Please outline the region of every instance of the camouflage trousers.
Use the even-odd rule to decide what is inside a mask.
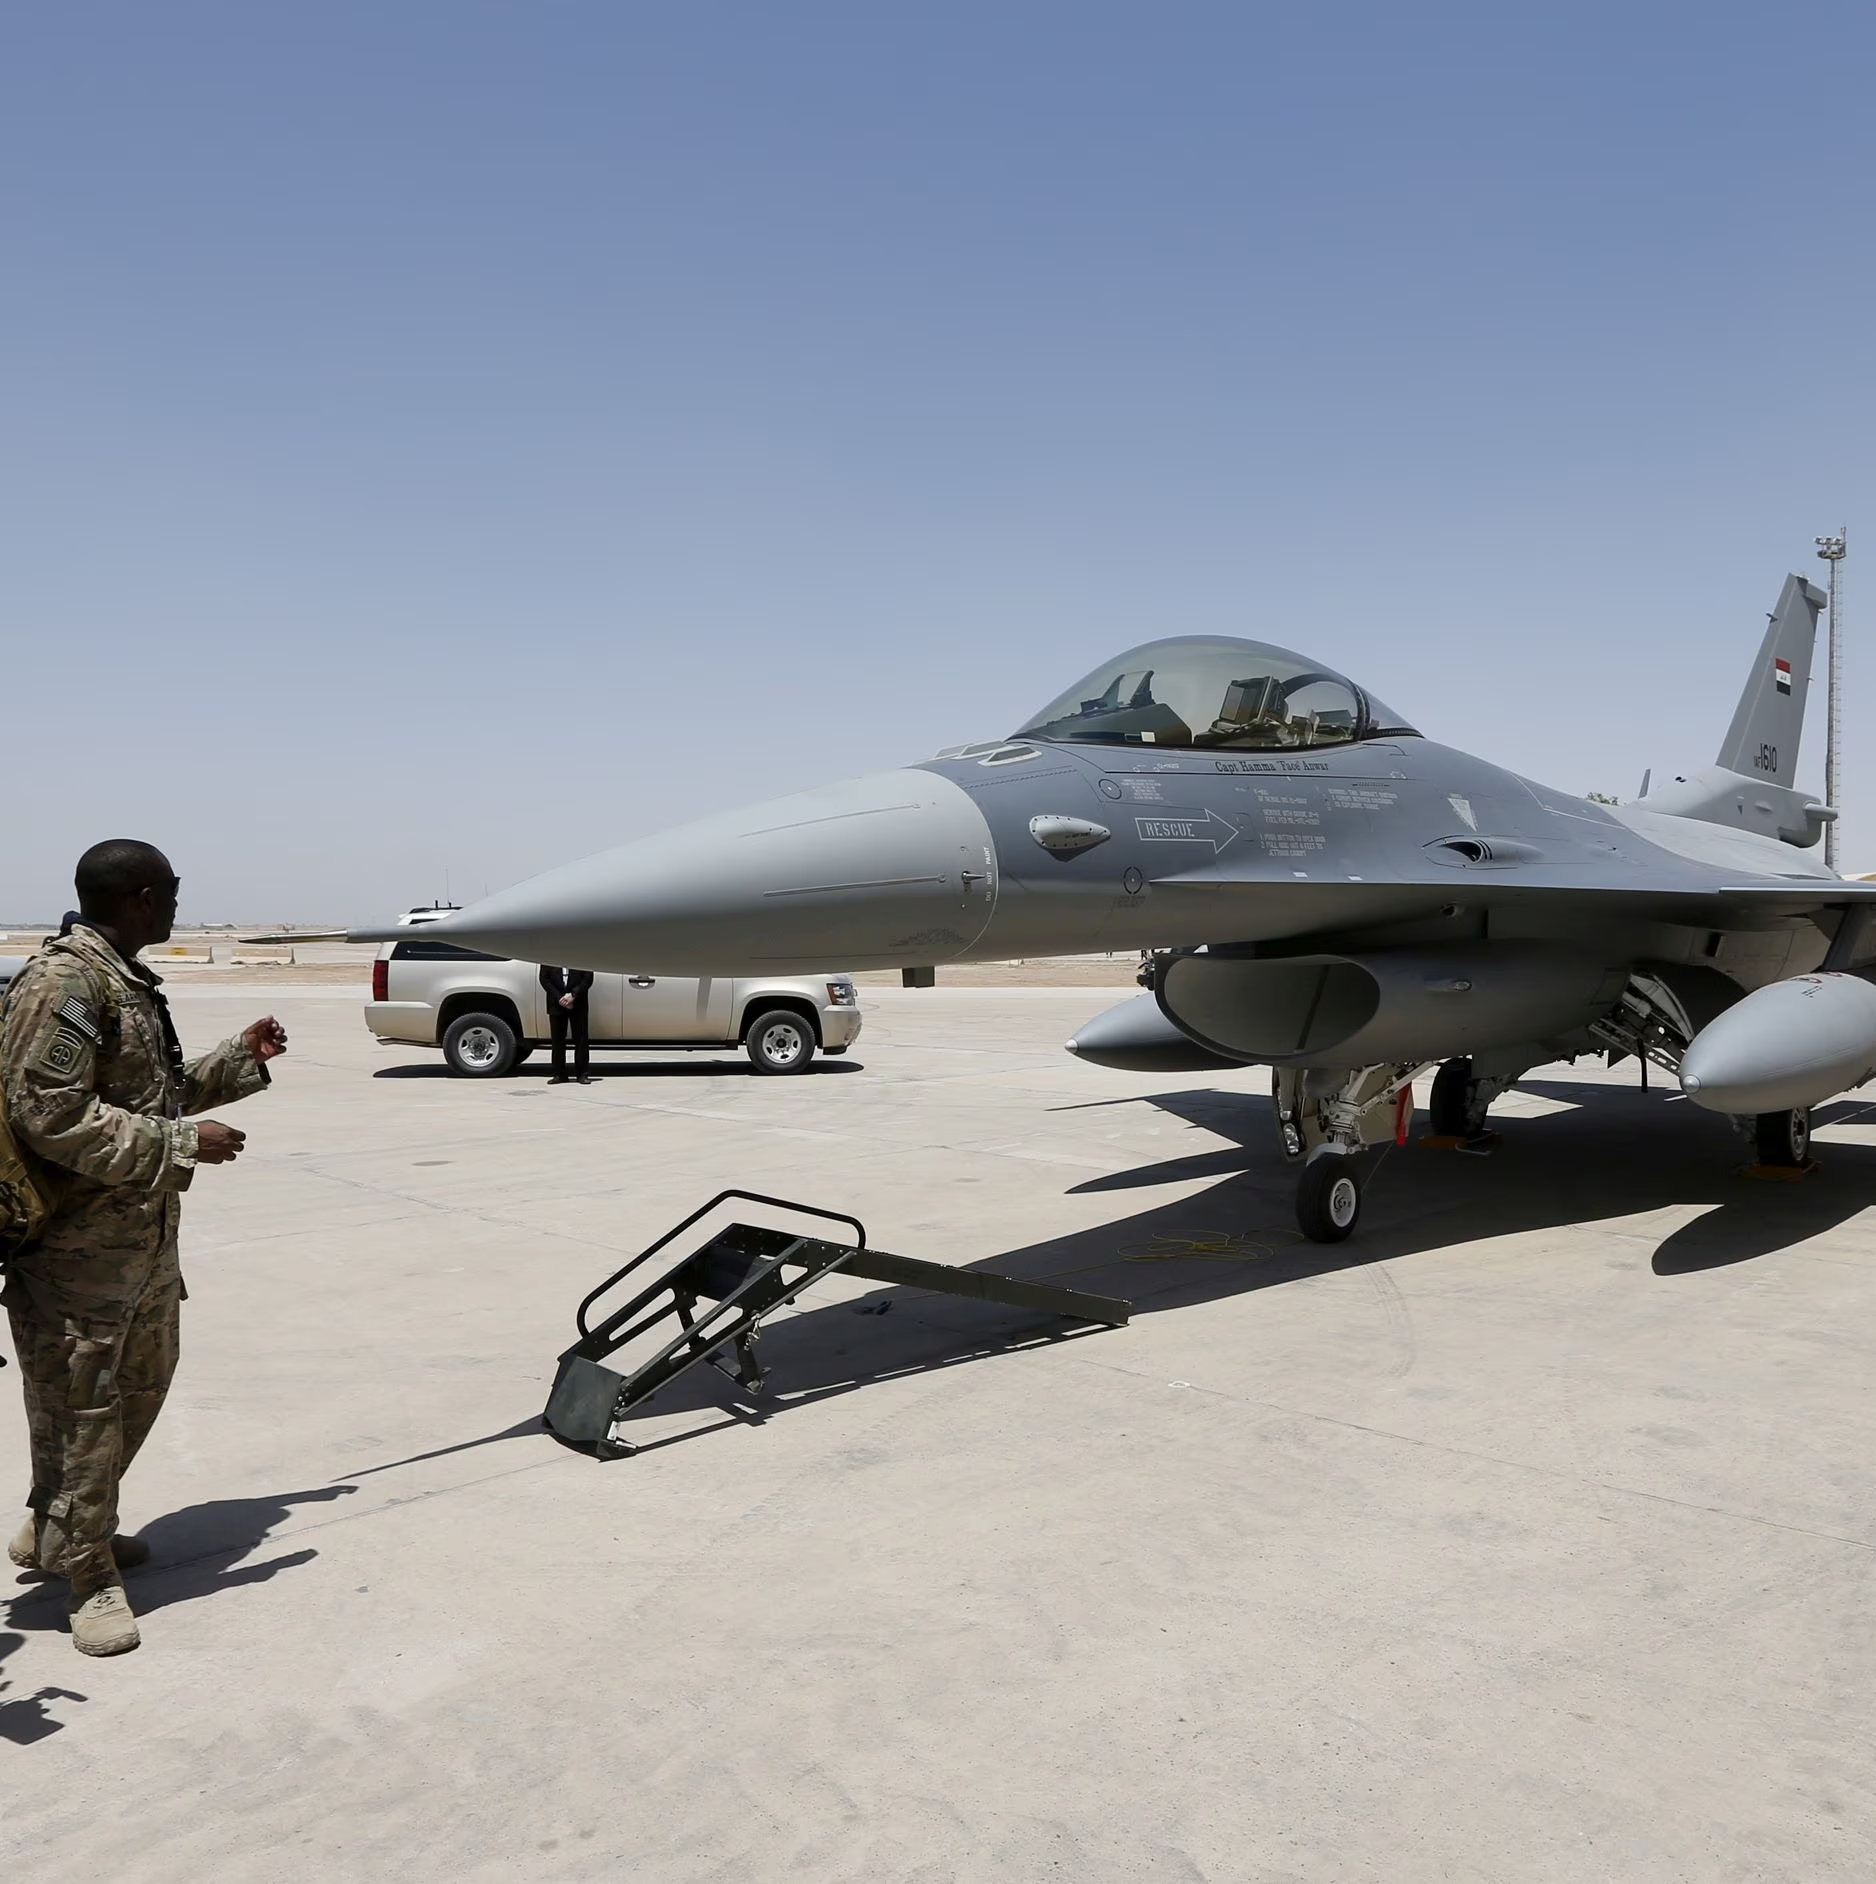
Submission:
[[[179,1357],[181,1281],[172,1263],[158,1266],[143,1289],[111,1299],[87,1290],[76,1296],[15,1266],[5,1292],[28,1423],[33,1485],[27,1501],[38,1519],[40,1568],[67,1576],[78,1589],[88,1589],[115,1576],[109,1543],[117,1528],[119,1482],[148,1435],[165,1400]]]

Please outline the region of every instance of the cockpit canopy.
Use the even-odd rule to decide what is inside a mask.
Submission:
[[[1388,734],[1411,735],[1413,730],[1379,702],[1346,679],[1282,648],[1228,637],[1180,637],[1147,643],[1109,661],[1047,706],[1015,736],[1044,740],[1183,749],[1290,750],[1320,747]]]

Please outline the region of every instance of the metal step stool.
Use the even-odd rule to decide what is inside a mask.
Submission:
[[[1131,1305],[1122,1300],[899,1256],[867,1247],[864,1227],[855,1216],[732,1188],[720,1193],[599,1284],[581,1303],[575,1319],[580,1339],[563,1354],[542,1420],[552,1436],[603,1459],[625,1456],[635,1449],[612,1438],[614,1427],[629,1411],[693,1366],[708,1361],[753,1395],[761,1392],[766,1377],[755,1348],[764,1318],[834,1271],[871,1281],[912,1287],[1112,1326],[1126,1325]],[[755,1225],[731,1223],[692,1252],[680,1257],[621,1306],[589,1325],[593,1305],[732,1198],[849,1226],[854,1240],[844,1244]],[[678,1329],[625,1374],[600,1363],[669,1319]]]

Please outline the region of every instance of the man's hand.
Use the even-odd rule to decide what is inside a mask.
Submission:
[[[245,1133],[218,1121],[206,1120],[197,1124],[197,1163],[211,1165],[231,1162],[239,1155],[245,1144]]]
[[[574,1004],[575,998],[573,994],[567,993],[559,997],[559,1005],[566,1009],[570,1009]]]
[[[240,1037],[257,1062],[263,1064],[285,1052],[288,1038],[284,1030],[274,1017],[268,1016],[257,1021],[244,1030]]]

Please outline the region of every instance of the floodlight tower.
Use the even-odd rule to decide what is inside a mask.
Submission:
[[[1817,555],[1829,564],[1829,618],[1825,798],[1830,807],[1840,808],[1841,721],[1840,704],[1841,664],[1841,565],[1847,553],[1847,526],[1836,535],[1816,537]],[[1834,872],[1838,867],[1838,819],[1824,825],[1825,865]]]

